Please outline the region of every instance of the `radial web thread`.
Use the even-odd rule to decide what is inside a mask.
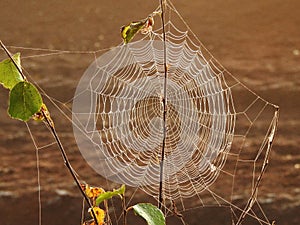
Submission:
[[[198,201],[190,201],[188,205],[209,205],[230,206],[233,210],[233,224],[247,214],[257,217],[254,211],[250,212],[256,198],[257,187],[261,179],[260,174],[264,172],[277,122],[278,107],[266,101],[248,89],[218,63],[192,32],[170,2],[166,3],[166,21],[165,25],[167,61],[167,93],[166,136],[163,181],[163,196],[167,209],[174,200],[180,210],[186,210],[186,199],[196,196]],[[164,45],[161,28],[152,32],[147,36],[126,45],[121,45],[101,56],[87,70],[76,93],[73,110],[79,140],[83,131],[90,142],[85,142],[83,149],[89,149],[83,154],[89,161],[96,156],[95,162],[90,163],[93,168],[111,181],[138,187],[156,198],[159,194],[160,168],[163,128]],[[240,167],[248,167],[248,171],[252,171],[248,189],[249,203],[245,208],[233,207],[233,203],[239,195],[239,182],[246,182],[237,178]],[[255,147],[248,145],[258,128],[256,123],[270,124],[265,131],[265,135]],[[230,193],[225,193],[222,189],[222,185],[230,185]],[[83,108],[80,103],[89,99],[88,108]],[[246,102],[241,102],[238,95],[246,94]],[[259,221],[263,223],[265,217]]]
[[[164,206],[167,217],[173,215],[175,208],[178,213],[205,207],[219,207],[229,212],[229,224],[239,224],[246,219],[252,224],[271,224],[258,201],[258,187],[267,167],[278,118],[278,107],[262,98],[248,88],[222,66],[210,53],[191,30],[170,1],[165,2],[165,25],[166,43],[163,42],[162,30],[159,15],[155,16],[154,30],[147,35],[137,35],[131,43],[116,46],[97,58],[100,51],[89,52],[55,51],[39,49],[26,49],[30,52],[45,52],[26,57],[28,59],[42,57],[85,54],[95,56],[95,60],[86,71],[79,83],[73,100],[73,108],[70,107],[70,101],[59,101],[45,93],[43,94],[69,119],[71,114],[75,138],[84,157],[93,168],[110,182],[122,183],[144,191],[158,200],[159,193],[161,152],[163,135],[164,61],[164,44],[166,44],[167,56],[166,135],[164,165],[162,178]],[[38,146],[39,149],[46,148],[54,143]]]

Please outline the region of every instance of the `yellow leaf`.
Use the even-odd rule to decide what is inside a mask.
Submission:
[[[102,209],[98,207],[93,207],[93,210],[96,216],[97,217],[93,219],[96,220],[97,220],[98,224],[99,225],[103,225],[104,223],[105,215],[105,211]],[[90,207],[89,211],[93,218],[92,210]]]
[[[121,35],[125,44],[129,43],[138,32],[139,32],[144,35],[149,33],[152,31],[154,24],[154,19],[153,17],[158,14],[160,14],[160,12],[154,12],[146,18],[142,20],[138,21],[132,22],[128,25],[121,28]]]
[[[138,32],[145,26],[146,22],[145,20],[140,20],[142,21],[132,22],[128,25],[121,28],[121,35],[125,44],[129,43]]]
[[[87,184],[85,185],[81,185],[83,190],[89,198],[93,199],[97,198],[100,194],[105,192],[104,189],[97,187],[92,187]]]

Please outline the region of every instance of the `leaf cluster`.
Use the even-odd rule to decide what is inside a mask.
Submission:
[[[88,210],[90,211],[94,210],[96,217],[91,221],[86,221],[83,225],[90,224],[88,225],[94,224],[95,219],[99,225],[105,225],[105,218],[108,211],[108,205],[107,201],[115,196],[119,196],[123,201],[125,197],[125,185],[123,185],[119,188],[111,191],[106,191],[102,188],[98,187],[92,187],[87,184],[83,184],[82,188],[86,195],[90,198],[93,203],[93,208]],[[126,216],[128,211],[133,210],[135,214],[141,217],[146,221],[148,225],[165,225],[165,218],[161,210],[155,206],[149,203],[139,203],[124,210],[126,211]],[[104,203],[105,210],[101,209],[100,206],[101,203]]]
[[[22,76],[21,71],[21,67],[20,52],[11,57],[11,59],[6,59],[0,62],[0,82],[5,88],[9,89],[10,94],[9,95],[9,104],[8,113],[12,118],[21,120],[26,122],[33,116],[40,111],[43,104],[42,98],[39,92],[35,86],[31,83],[26,80],[25,76]]]

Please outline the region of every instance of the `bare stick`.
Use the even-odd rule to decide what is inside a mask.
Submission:
[[[123,225],[127,225],[127,217],[126,202],[125,195],[122,196],[122,201],[123,215]]]
[[[262,167],[261,171],[257,179],[253,190],[251,196],[246,205],[236,224],[236,225],[240,225],[243,221],[248,213],[251,209],[254,203],[258,190],[260,184],[263,176],[266,171],[269,162],[270,152],[272,147],[275,134],[277,129],[279,115],[279,108],[277,107],[275,112],[273,118],[270,128],[270,133],[268,136],[268,143],[265,158]]]
[[[69,161],[65,151],[61,142],[53,125],[53,122],[49,120],[48,116],[47,116],[43,110],[41,110],[46,122],[48,125],[54,137],[62,155],[62,157],[64,161],[64,163],[67,168],[68,169],[81,193],[91,209],[92,214],[94,218],[96,225],[98,225],[98,223],[96,215],[93,209],[93,208],[92,204],[87,196],[81,187],[81,185]]]
[[[167,114],[167,65],[166,46],[166,39],[165,28],[164,13],[164,9],[163,0],[160,0],[161,10],[162,31],[163,35],[163,39],[164,59],[164,80],[163,99],[162,98],[163,106],[163,134],[162,149],[161,153],[160,172],[160,176],[159,195],[158,208],[162,210],[163,198],[163,177],[164,167],[165,147],[166,140],[167,126],[166,118]]]

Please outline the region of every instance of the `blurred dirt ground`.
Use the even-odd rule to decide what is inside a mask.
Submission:
[[[241,1],[235,0],[188,1],[184,0],[172,0],[175,6],[194,32],[218,60],[233,74],[255,92],[267,100],[280,106],[280,118],[278,131],[273,148],[271,159],[260,190],[263,208],[270,220],[275,220],[277,225],[300,225],[300,136],[299,104],[300,94],[300,0],[294,0],[250,0]],[[59,49],[75,51],[93,51],[117,45],[121,42],[119,34],[120,27],[136,19],[143,18],[158,6],[158,1],[133,0],[125,1],[113,0],[109,1],[99,0],[81,1],[77,0],[53,1],[34,1],[0,0],[0,39],[8,46],[17,46],[50,49]],[[7,101],[7,91],[1,88],[0,96],[0,224],[8,225],[17,224],[38,224],[38,209],[36,153],[26,127],[23,123],[9,119],[6,115]],[[41,150],[39,155],[42,195],[42,219],[44,225],[65,224],[80,224],[81,208],[80,195],[64,167],[60,154],[52,144],[49,148]],[[93,55],[80,55],[34,58],[24,59],[23,65],[42,88],[50,95],[64,102],[72,98],[78,81],[86,68],[93,59]],[[63,140],[73,166],[86,181],[96,184],[101,178],[92,171],[83,160],[74,143],[71,124],[58,113],[53,113],[57,123],[57,129]],[[203,211],[192,214],[189,224],[222,224],[224,214]],[[51,144],[51,137],[46,129],[40,129],[40,125],[30,124],[39,145]],[[214,221],[202,221],[210,214]],[[6,57],[0,50],[0,61]],[[19,51],[15,48],[8,47],[12,51]],[[26,55],[26,50],[18,49]]]

